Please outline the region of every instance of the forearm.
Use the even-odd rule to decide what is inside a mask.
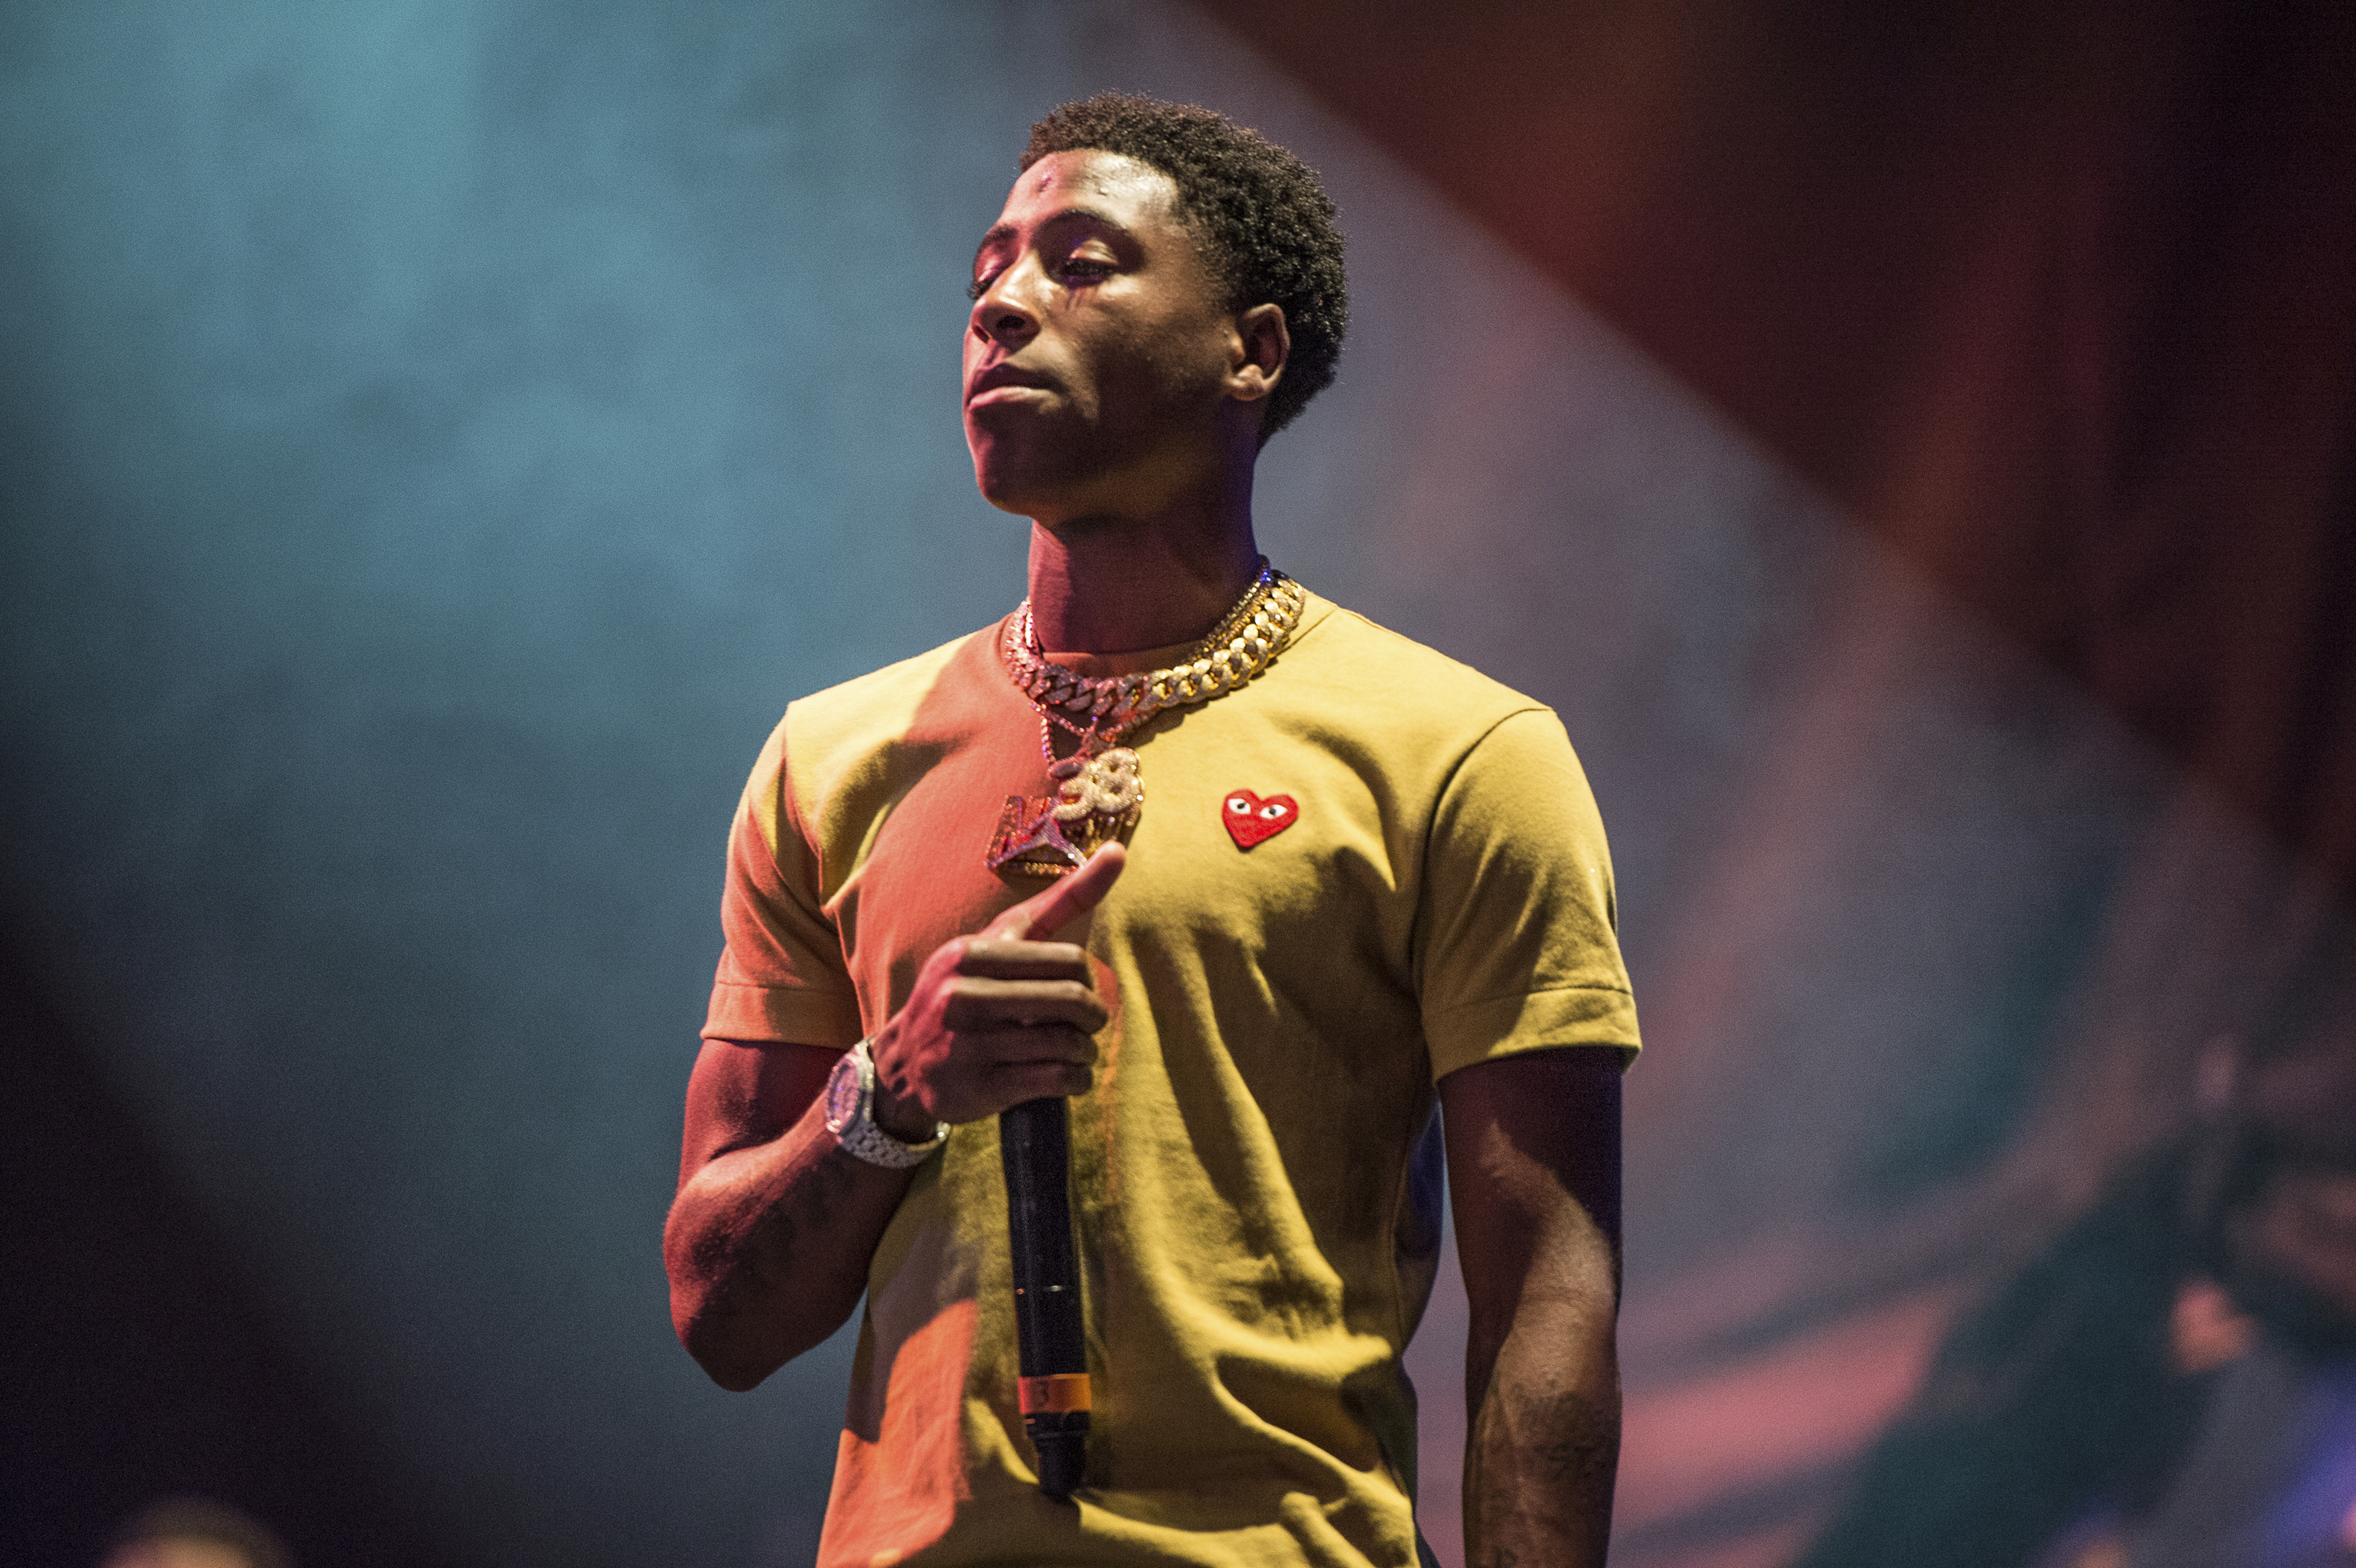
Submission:
[[[1468,1568],[1585,1568],[1606,1561],[1620,1427],[1620,1399],[1612,1304],[1608,1283],[1525,1304],[1484,1362],[1480,1335],[1468,1360],[1468,1438],[1465,1456],[1464,1514]]]
[[[1441,1080],[1453,1211],[1469,1303],[1464,1514],[1468,1568],[1596,1568],[1607,1555],[1620,1421],[1615,1333],[1619,1277],[1620,1065],[1615,1052],[1565,1049],[1507,1058],[1462,1070]]]
[[[689,1080],[680,1179],[664,1237],[674,1326],[691,1355],[722,1387],[746,1390],[839,1328],[859,1304],[876,1247],[923,1165],[886,1169],[850,1155],[824,1125],[823,1094],[841,1051],[799,1042],[705,1040]],[[1121,847],[1107,844],[1082,869],[1003,912],[980,936],[946,942],[926,960],[908,1000],[869,1040],[873,1079],[864,1112],[880,1132],[911,1145],[928,1142],[942,1125],[981,1121],[1029,1099],[1085,1093],[1093,1080],[1094,1034],[1107,1020],[1082,948],[1044,938],[1090,911],[1122,870]]]
[[[705,1163],[681,1186],[666,1223],[665,1248],[674,1324],[689,1352],[718,1383],[735,1391],[753,1387],[787,1361],[820,1343],[846,1321],[862,1297],[873,1253],[907,1189],[913,1172],[870,1166],[845,1152],[823,1125],[822,1106],[813,1104],[792,1126],[770,1141],[730,1151]]]

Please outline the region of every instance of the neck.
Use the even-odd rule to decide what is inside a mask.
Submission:
[[[1223,494],[1213,505],[1180,507],[1143,517],[1081,517],[1048,523],[1033,519],[1029,555],[1029,592],[1034,628],[1042,646],[1051,651],[1110,655],[1162,647],[1207,636],[1249,586],[1258,569],[1247,468],[1240,494]]]

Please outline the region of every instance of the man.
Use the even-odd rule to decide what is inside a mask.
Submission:
[[[1619,1072],[1636,1043],[1601,825],[1560,726],[1544,708],[1305,592],[1260,561],[1249,506],[1258,450],[1332,375],[1346,311],[1332,203],[1297,158],[1209,112],[1108,94],[1061,109],[1036,126],[1005,209],[977,251],[964,352],[966,430],[983,496],[1031,521],[1028,603],[1005,624],[792,706],[756,767],[734,828],[721,974],[690,1091],[681,1181],[665,1246],[681,1339],[723,1386],[747,1389],[865,1307],[821,1563],[1413,1563],[1414,1403],[1398,1358],[1428,1296],[1438,1243],[1435,1081],[1471,1313],[1466,1554],[1477,1565],[1601,1563],[1615,1460]],[[1042,1495],[1020,1408],[997,1114],[1037,1096],[1071,1096],[1071,1168],[1094,1405],[1084,1483],[1069,1502]]]

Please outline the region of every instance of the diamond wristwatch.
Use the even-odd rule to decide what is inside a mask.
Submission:
[[[836,1062],[824,1089],[824,1125],[846,1151],[862,1161],[887,1168],[905,1169],[919,1164],[941,1147],[950,1130],[948,1123],[937,1123],[934,1137],[921,1144],[908,1144],[876,1125],[872,1116],[875,1085],[875,1072],[868,1041],[863,1039]]]

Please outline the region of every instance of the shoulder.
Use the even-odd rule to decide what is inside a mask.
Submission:
[[[1291,651],[1333,675],[1379,686],[1386,699],[1405,699],[1421,707],[1471,711],[1494,720],[1519,710],[1542,709],[1544,705],[1441,652],[1376,624],[1362,614],[1312,594],[1304,630]]]
[[[1323,612],[1300,642],[1304,687],[1313,693],[1297,713],[1401,791],[1429,803],[1438,844],[1550,846],[1593,868],[1608,885],[1603,830],[1588,778],[1554,709],[1461,662],[1341,607],[1312,602]]]
[[[1303,630],[1281,657],[1290,667],[1286,683],[1297,698],[1329,713],[1331,722],[1423,751],[1464,754],[1509,720],[1531,716],[1509,727],[1561,730],[1548,707],[1454,658],[1312,594]]]
[[[994,663],[993,648],[1002,623],[996,623],[929,650],[794,700],[787,709],[787,721],[811,738],[865,728],[879,715],[911,714],[945,679],[968,676],[978,654],[985,669]]]
[[[791,793],[806,804],[834,795],[857,776],[890,767],[890,758],[923,732],[956,725],[960,715],[997,694],[995,644],[1001,624],[986,627],[923,653],[791,701],[755,763],[754,787],[779,788],[789,774]]]

